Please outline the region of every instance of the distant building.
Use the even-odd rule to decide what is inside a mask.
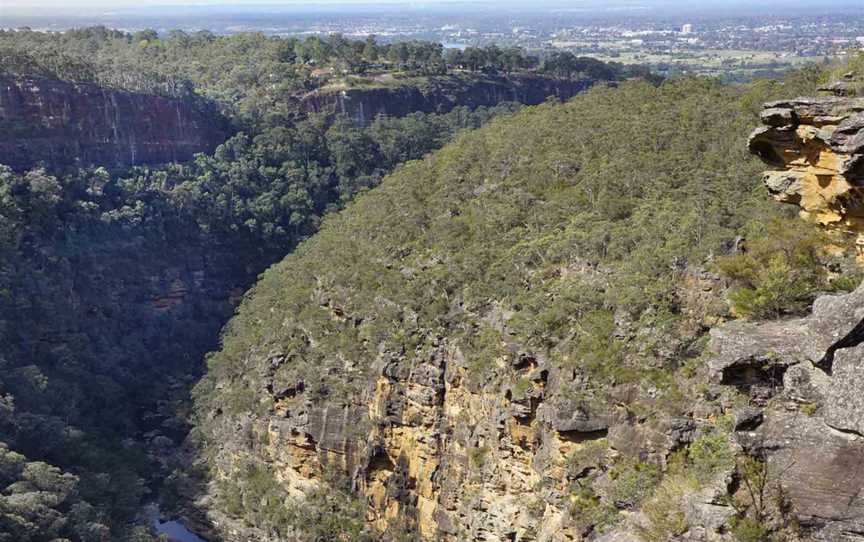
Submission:
[[[692,24],[684,24],[681,29],[681,33],[684,34],[692,34],[694,30],[694,28]]]

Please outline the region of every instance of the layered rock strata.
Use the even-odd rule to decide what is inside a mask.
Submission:
[[[859,247],[864,246],[864,194],[861,189],[864,182],[864,98],[834,97],[820,97],[766,103],[761,115],[763,126],[756,129],[750,137],[749,146],[751,151],[772,167],[763,177],[763,182],[777,201],[799,205],[802,217],[819,224],[834,232],[855,236]]]

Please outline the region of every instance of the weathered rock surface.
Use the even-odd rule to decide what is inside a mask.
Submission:
[[[268,389],[278,398],[272,411],[261,417],[251,416],[232,430],[253,435],[251,450],[228,447],[218,452],[217,469],[229,477],[249,461],[263,461],[275,470],[281,486],[296,497],[320,482],[325,465],[339,465],[349,476],[368,505],[367,520],[381,532],[397,521],[412,527],[423,541],[581,541],[592,532],[570,509],[574,482],[597,471],[606,454],[661,464],[671,453],[693,439],[696,427],[692,420],[660,418],[652,421],[629,418],[622,409],[597,400],[572,401],[574,381],[578,387],[582,375],[552,367],[529,352],[517,352],[513,364],[501,359],[495,371],[508,376],[499,380],[518,384],[474,383],[469,376],[467,362],[462,352],[447,339],[439,339],[431,356],[407,363],[404,357],[382,351],[374,364],[376,375],[361,394],[316,405],[303,383],[281,381],[280,370],[291,358],[283,352],[269,353]],[[235,523],[215,510],[210,519],[224,536],[234,540],[271,540],[267,534]],[[709,496],[693,506],[702,514],[713,518]],[[612,395],[634,392],[614,389]]]
[[[864,207],[862,201],[861,185],[864,181],[864,98],[834,97],[803,98],[766,104],[761,116],[764,125],[753,132],[749,142],[750,150],[774,169],[765,173],[763,181],[777,201],[800,205],[802,217],[822,225],[830,230],[859,236],[859,241],[864,240]]]
[[[40,162],[68,165],[128,166],[190,160],[195,153],[210,152],[226,138],[225,125],[214,111],[204,111],[190,102],[158,96],[104,89],[92,84],[76,84],[50,79],[0,76],[0,162],[18,170],[29,168]]]
[[[767,459],[770,479],[777,480],[801,525],[813,540],[838,541],[860,540],[864,527],[864,499],[861,495],[864,478],[864,401],[861,394],[864,389],[864,346],[854,344],[864,338],[855,334],[864,316],[864,290],[864,286],[849,294],[821,296],[814,304],[812,315],[803,318],[761,323],[734,322],[712,332],[712,347],[716,353],[710,363],[714,380],[738,386],[747,385],[752,398],[755,385],[770,389],[766,410],[759,416],[758,423],[745,423],[737,429],[738,440],[744,448]],[[833,353],[831,365],[824,361]],[[780,379],[774,378],[777,372],[784,373]]]

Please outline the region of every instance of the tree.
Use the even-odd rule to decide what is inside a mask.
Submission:
[[[158,40],[159,36],[157,31],[152,29],[146,29],[139,31],[135,32],[132,36],[132,40],[134,43],[147,42],[154,42]]]
[[[370,62],[375,62],[378,60],[379,52],[378,46],[374,35],[369,35],[366,39],[363,50],[363,58]]]

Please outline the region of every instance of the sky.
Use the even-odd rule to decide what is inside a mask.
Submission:
[[[241,0],[61,0],[0,0],[0,8],[67,8],[72,9],[89,7],[110,8],[170,5],[241,5],[245,3],[259,5],[297,5],[367,3],[385,3],[389,2],[410,3],[405,0],[254,0],[245,1]],[[604,1],[594,0],[547,0],[531,1],[525,0],[525,5],[565,5],[573,7],[613,4],[654,6],[693,5],[693,0],[608,0]],[[790,4],[804,3],[790,0],[698,0],[700,5],[720,7],[735,4],[747,5],[751,4],[774,5],[781,8]],[[861,6],[861,0],[809,0],[807,3],[816,7],[820,5],[831,6],[841,5],[854,6]],[[458,3],[459,0],[416,0],[411,3],[433,4]],[[502,4],[501,0],[469,0],[473,3],[487,3],[491,5]],[[506,3],[519,4],[518,0],[511,0]]]
[[[506,4],[512,7],[523,6],[535,9],[547,7],[564,7],[569,8],[622,6],[667,9],[678,7],[701,10],[747,8],[776,8],[781,10],[793,7],[807,7],[811,10],[862,7],[864,0],[694,0],[629,0],[0,0],[0,27],[3,14],[31,12],[35,13],[56,11],[67,12],[79,12],[94,9],[111,11],[166,6],[235,6],[252,5],[283,6],[287,8],[294,6],[309,8],[318,5],[349,4],[384,4],[391,3],[410,4],[415,7],[430,6],[440,7],[449,4],[469,3],[476,5],[486,4],[497,7]]]
[[[256,0],[245,2],[241,0],[157,0],[153,1],[141,0],[0,0],[0,8],[6,7],[13,8],[80,8],[89,7],[110,8],[154,6],[152,7],[167,6],[212,5],[241,5],[245,3],[257,5],[282,5],[286,6],[297,5],[324,4],[370,3],[405,2],[405,0],[375,0],[371,2],[367,0]],[[423,3],[444,3],[454,0],[423,0]]]

